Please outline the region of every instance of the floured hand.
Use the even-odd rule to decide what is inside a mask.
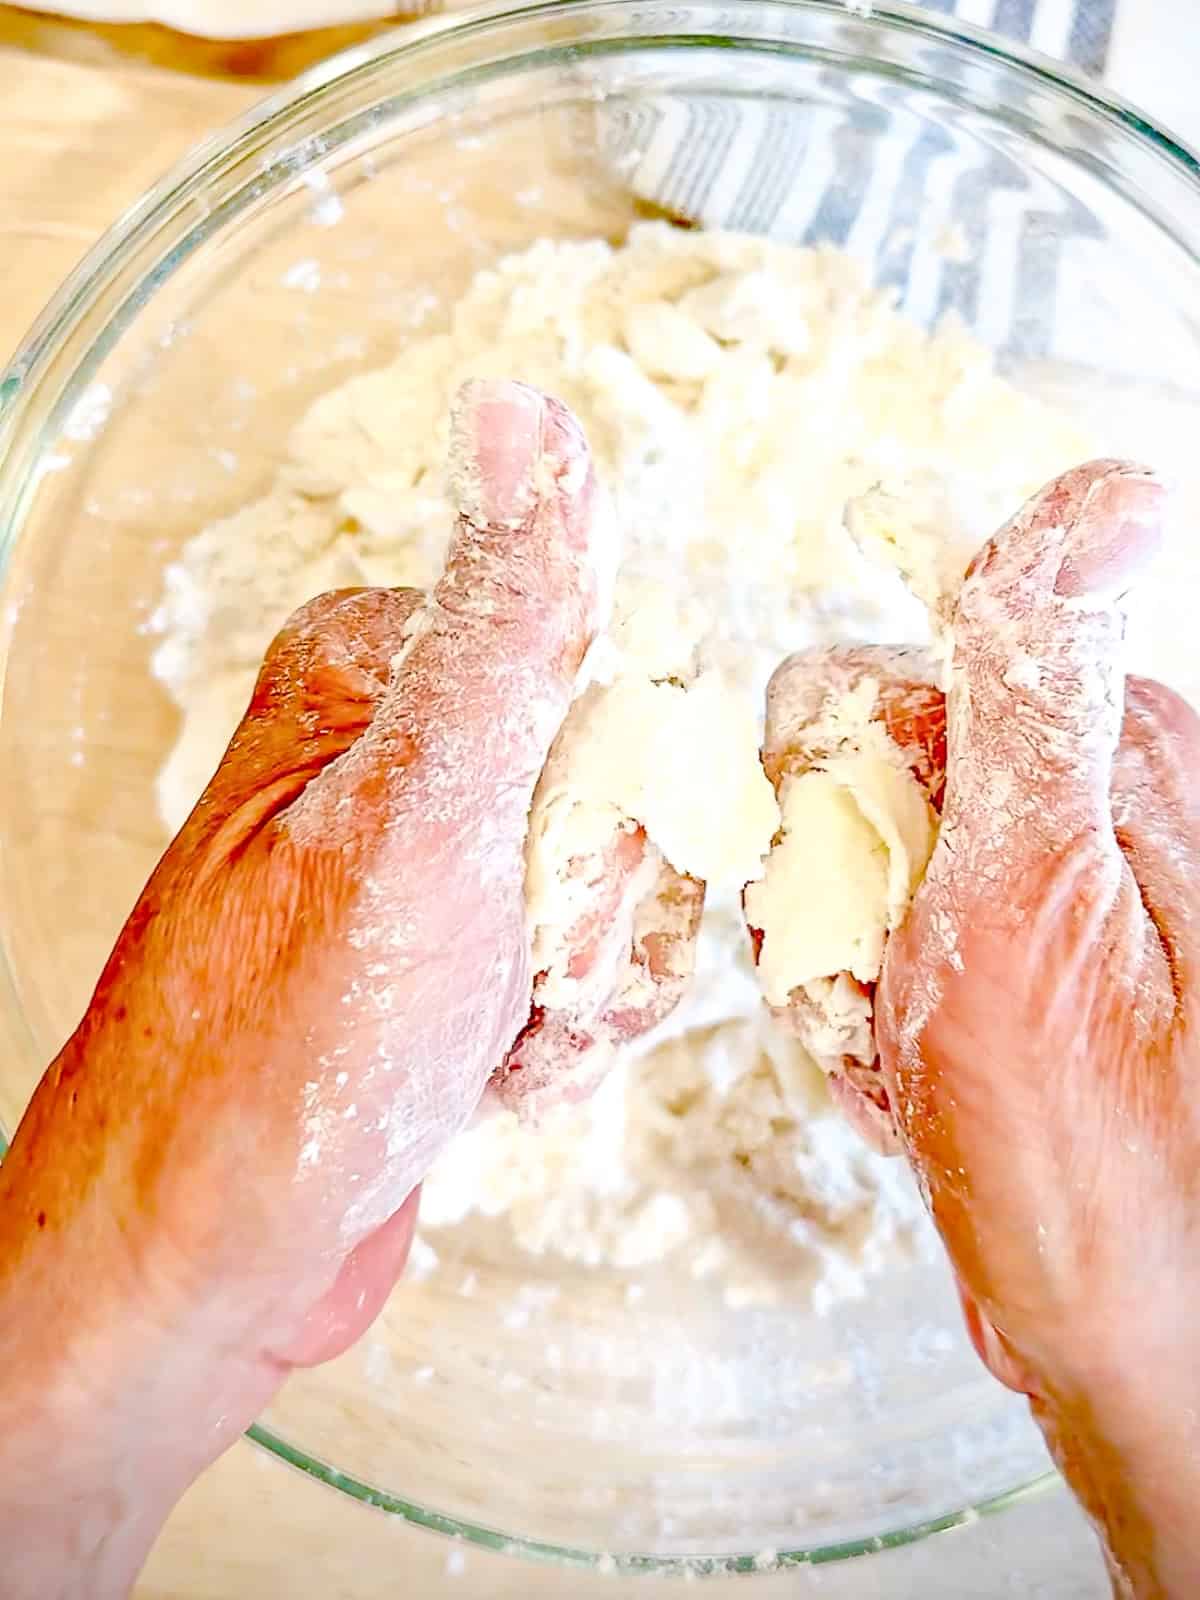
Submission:
[[[1200,718],[1166,688],[1122,679],[1120,598],[1159,543],[1163,493],[1146,473],[1102,462],[1062,478],[1026,508],[973,563],[957,607],[948,709],[948,775],[942,834],[910,919],[889,947],[879,997],[880,1053],[901,1130],[962,1285],[969,1324],[983,1356],[1000,1379],[1029,1394],[1065,1473],[1107,1538],[1118,1589],[1141,1595],[1192,1596],[1200,1585],[1193,1512],[1200,1496],[1200,1429],[1192,1331],[1200,1287],[1200,1101]]]
[[[1062,1468],[1105,1539],[1118,1594],[1190,1597],[1200,1586],[1193,1518],[1200,1491],[1200,1404],[1194,1372],[1194,1307],[1200,1303],[1200,1111],[1200,969],[1200,718],[1166,688],[1122,675],[1120,597],[1159,543],[1162,493],[1149,474],[1109,461],[1070,472],[1033,500],[972,564],[954,614],[942,832],[908,919],[888,943],[875,1004],[879,1058],[865,1092],[893,1116],[958,1275],[969,1327],[983,1357],[1000,1380],[1027,1394]],[[859,657],[880,682],[879,705],[916,704],[924,733],[899,745],[936,752],[940,714],[925,685],[906,685],[887,656]]]
[[[595,513],[595,488],[580,430],[561,406],[517,385],[486,384],[464,394],[453,430],[458,529],[446,573],[433,594],[374,590],[327,595],[298,612],[273,645],[247,713],[206,793],[146,887],[108,962],[84,1020],[38,1088],[0,1173],[0,1348],[9,1374],[0,1432],[12,1454],[6,1547],[21,1554],[7,1596],[110,1595],[126,1589],[173,1498],[254,1417],[291,1367],[336,1356],[372,1321],[405,1259],[418,1185],[438,1151],[474,1114],[486,1085],[529,1018],[532,987],[524,892],[527,818],[538,777],[572,699],[576,672],[600,621],[610,530]],[[639,935],[651,969],[671,965],[650,929]],[[78,1508],[66,1546],[55,1526],[62,1499]],[[611,863],[613,882],[625,882],[625,859]],[[580,961],[594,947],[581,926]]]

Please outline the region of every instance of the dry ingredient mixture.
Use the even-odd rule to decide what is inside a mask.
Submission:
[[[995,375],[988,352],[954,324],[929,335],[900,316],[844,253],[652,223],[634,228],[625,243],[544,241],[478,275],[442,330],[411,342],[391,366],[355,379],[317,401],[294,430],[275,483],[265,497],[197,535],[167,574],[155,668],[185,714],[179,740],[160,777],[162,818],[177,828],[204,785],[245,705],[266,644],[292,609],[323,589],[350,584],[429,585],[438,574],[453,521],[445,486],[448,414],[459,384],[480,375],[521,379],[565,399],[583,422],[626,546],[610,633],[590,662],[589,715],[577,718],[567,797],[570,826],[587,825],[587,807],[615,806],[638,819],[675,866],[710,880],[696,980],[680,1011],[617,1066],[589,1104],[558,1108],[533,1132],[507,1113],[460,1136],[423,1187],[421,1262],[429,1262],[445,1232],[483,1215],[504,1220],[520,1249],[623,1270],[668,1261],[716,1283],[731,1301],[765,1299],[805,1284],[817,1309],[862,1290],[865,1279],[907,1251],[928,1248],[928,1226],[904,1166],[873,1154],[832,1110],[820,1071],[765,1015],[738,902],[779,821],[757,757],[765,680],[788,652],[818,643],[923,641],[928,617],[887,560],[875,563],[846,529],[847,504],[906,507],[906,537],[976,546],[1043,482],[1092,453],[1075,428]],[[822,970],[826,937],[859,949],[888,894],[875,883],[871,905],[843,900],[832,925],[820,900],[792,910],[793,936]],[[858,836],[871,848],[870,815],[858,813]]]

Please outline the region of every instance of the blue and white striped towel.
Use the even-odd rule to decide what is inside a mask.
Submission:
[[[983,26],[1049,54],[1066,60],[1090,74],[1102,77],[1107,66],[1119,0],[920,0],[925,9]],[[1137,0],[1124,0],[1128,6]]]
[[[670,213],[708,226],[745,230],[791,242],[831,241],[867,263],[876,282],[896,288],[903,310],[927,326],[952,311],[993,348],[1016,361],[1045,358],[1087,364],[1094,353],[1088,316],[1029,314],[1052,296],[1073,304],[1091,273],[1097,232],[1085,208],[997,140],[960,139],[949,117],[943,125],[919,115],[906,86],[879,84],[865,91],[862,114],[853,120],[784,98],[737,99],[714,89],[615,103],[604,114],[609,158],[621,168],[643,199]],[[1181,0],[927,0],[926,9],[987,27],[1062,58],[1091,75],[1104,76],[1110,67],[1119,6],[1173,6]],[[1142,352],[1132,341],[1129,352],[1108,351],[1112,364],[1136,373]]]

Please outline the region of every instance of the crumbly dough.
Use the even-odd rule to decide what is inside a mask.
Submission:
[[[329,586],[430,584],[439,572],[453,520],[444,475],[451,397],[471,377],[519,378],[561,397],[582,420],[624,539],[611,631],[592,653],[572,718],[538,798],[528,883],[534,932],[562,925],[562,852],[619,809],[638,818],[676,866],[712,879],[693,994],[657,1037],[619,1064],[596,1104],[565,1110],[550,1137],[520,1129],[507,1114],[469,1133],[424,1186],[423,1225],[429,1239],[483,1211],[506,1218],[517,1243],[602,1265],[678,1258],[732,1286],[740,1234],[777,1247],[764,1277],[784,1282],[806,1254],[815,1298],[847,1293],[885,1259],[921,1210],[902,1170],[863,1148],[774,1038],[751,965],[739,898],[779,820],[757,758],[764,684],[785,654],[820,643],[927,641],[927,614],[868,537],[847,535],[846,504],[881,491],[911,507],[918,485],[933,552],[975,544],[1041,483],[1093,452],[1070,426],[995,374],[988,353],[953,323],[929,335],[902,317],[845,254],[646,223],[622,243],[546,240],[479,273],[463,298],[400,349],[396,361],[320,397],[293,431],[275,481],[262,498],[196,535],[167,575],[155,669],[183,710],[182,731],[159,784],[164,821],[178,827],[214,767],[246,702],[264,648],[292,608]],[[881,934],[928,843],[891,774],[864,762],[784,798],[785,861],[816,894],[817,855],[802,844],[834,838],[862,902],[826,895],[823,934],[807,901],[789,925],[810,970],[871,969]],[[699,1196],[720,1173],[731,1203],[711,1208]],[[785,895],[769,874],[758,893]]]
[[[628,1062],[584,1104],[557,1106],[531,1134],[509,1113],[469,1131],[447,1152],[422,1189],[422,1226],[435,1246],[446,1229],[468,1225],[472,1216],[503,1218],[519,1248],[529,1253],[634,1274],[670,1258],[675,1268],[716,1286],[732,1304],[762,1304],[808,1297],[817,1310],[862,1294],[869,1279],[895,1261],[934,1255],[933,1237],[905,1166],[877,1157],[832,1107],[822,1074],[802,1049],[760,1014],[689,1029]]]
[[[580,884],[569,864],[603,847],[615,827],[629,820],[640,824],[661,856],[675,868],[729,895],[759,873],[780,819],[775,795],[759,761],[760,717],[754,698],[717,668],[698,668],[698,655],[712,624],[703,605],[677,603],[663,584],[633,577],[622,587],[612,628],[585,663],[584,686],[555,745],[536,794],[530,820],[526,893],[532,934],[534,971],[547,974],[539,989],[540,1004],[569,1006],[575,982],[567,975],[564,933],[576,923]],[[658,867],[652,858],[645,865],[645,890],[651,888]]]
[[[846,505],[845,527],[858,548],[873,563],[896,572],[929,616],[931,652],[944,663],[949,657],[949,625],[966,570],[973,556],[999,525],[982,525],[963,501],[963,485],[949,483],[936,474],[922,473],[908,479],[882,480],[865,493],[851,498]]]

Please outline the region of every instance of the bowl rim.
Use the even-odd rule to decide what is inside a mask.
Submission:
[[[271,93],[194,145],[104,231],[51,297],[0,374],[0,486],[10,470],[10,446],[60,349],[96,304],[118,264],[180,213],[202,188],[230,169],[266,135],[283,130],[300,109],[382,61],[411,60],[454,40],[504,33],[515,25],[575,12],[593,15],[626,10],[631,0],[535,0],[514,6],[480,6],[405,23],[331,56]],[[471,1545],[548,1564],[628,1575],[705,1575],[761,1572],[789,1566],[827,1564],[910,1545],[994,1515],[1063,1486],[1054,1469],[958,1510],[871,1537],[759,1554],[640,1554],[590,1550],[517,1535],[407,1501],[326,1463],[257,1421],[245,1437],[316,1481],[416,1526]],[[722,16],[732,22],[738,10],[750,13],[765,3],[776,11],[820,15],[951,46],[1011,70],[1018,76],[1111,121],[1200,185],[1200,153],[1126,98],[1054,58],[955,17],[920,9],[904,0],[721,0]],[[22,519],[19,513],[0,525],[0,579],[4,574]],[[683,7],[712,4],[712,0],[680,0]],[[0,1161],[8,1149],[0,1127]]]

